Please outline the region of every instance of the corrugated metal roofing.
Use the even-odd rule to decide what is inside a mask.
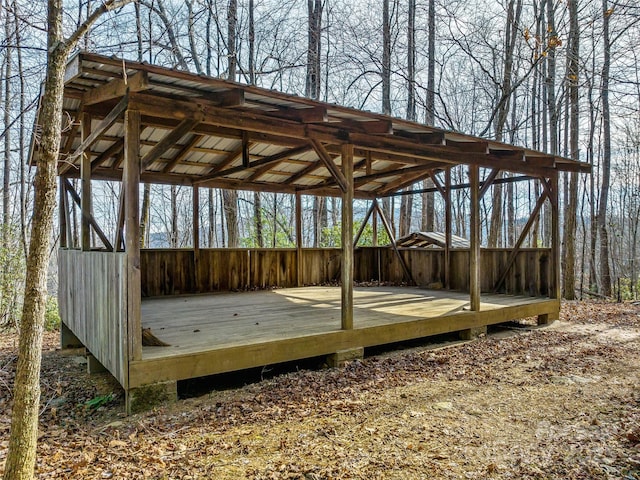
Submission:
[[[82,141],[81,129],[77,127],[83,112],[92,116],[92,131],[100,130],[102,122],[126,93],[129,104],[140,110],[142,115],[141,156],[155,154],[142,173],[142,181],[237,188],[289,191],[304,191],[305,187],[314,187],[310,192],[324,195],[339,194],[338,184],[324,164],[327,156],[340,169],[342,144],[354,144],[354,176],[356,180],[356,196],[369,197],[384,195],[426,178],[431,172],[462,164],[472,164],[549,179],[557,170],[588,171],[589,165],[535,151],[443,130],[374,113],[360,111],[260,88],[165,68],[87,53],[80,53],[70,59],[66,71],[64,110],[73,123],[63,133],[59,172],[69,176],[77,175]],[[97,178],[120,178],[122,171],[123,113],[114,124],[102,132],[86,151],[96,164],[92,174]],[[174,140],[162,152],[154,147],[167,138]],[[182,136],[174,134],[182,123],[191,121]],[[37,145],[34,141],[33,162],[38,158]],[[310,145],[312,140],[320,143],[321,147]],[[393,170],[393,174],[383,175],[385,170]]]

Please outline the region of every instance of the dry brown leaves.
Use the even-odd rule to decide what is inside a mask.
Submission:
[[[94,412],[83,407],[84,401],[115,387],[98,376],[87,377],[78,362],[54,349],[55,337],[48,337],[43,365],[43,408],[38,467],[38,478],[131,478],[302,479],[537,478],[640,478],[640,307],[631,304],[581,303],[566,303],[562,321],[544,329],[510,329],[477,341],[441,349],[421,347],[368,358],[339,370],[298,371],[235,390],[216,392],[142,415],[125,418],[121,415],[122,402],[117,400]],[[8,438],[10,391],[15,357],[12,336],[5,336],[0,347],[0,435]],[[6,439],[0,442],[0,463],[6,452]]]

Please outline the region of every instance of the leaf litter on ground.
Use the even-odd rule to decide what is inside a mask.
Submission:
[[[123,394],[107,374],[87,376],[82,359],[58,350],[56,334],[47,334],[42,372],[42,402],[37,471],[38,478],[277,479],[380,479],[485,478],[640,479],[640,305],[588,302],[563,302],[562,320],[546,328],[530,328],[530,321],[469,343],[456,343],[443,349],[429,345],[372,356],[339,369],[295,371],[233,390],[215,391],[132,417],[123,416]],[[15,365],[15,334],[5,334],[0,341],[0,475],[6,452],[10,421],[11,389]]]

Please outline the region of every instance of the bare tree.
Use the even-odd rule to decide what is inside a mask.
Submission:
[[[600,238],[600,271],[601,293],[607,296],[611,295],[611,275],[609,261],[609,243],[607,227],[607,214],[611,174],[611,125],[609,95],[609,81],[611,57],[611,41],[609,28],[610,20],[613,10],[609,10],[608,0],[603,0],[602,4],[603,26],[603,63],[601,77],[601,92],[603,135],[603,146],[601,170],[602,178],[601,182],[597,220]]]
[[[34,206],[25,287],[25,296],[20,327],[18,358],[15,378],[11,429],[4,478],[14,480],[33,479],[38,429],[38,414],[40,395],[39,377],[40,371],[45,308],[47,293],[47,274],[51,249],[49,243],[53,226],[53,220],[56,201],[56,169],[59,153],[62,122],[64,75],[68,54],[97,19],[105,13],[125,5],[129,0],[104,0],[68,38],[63,37],[62,0],[48,0],[47,73],[40,105],[40,151],[35,178]]]

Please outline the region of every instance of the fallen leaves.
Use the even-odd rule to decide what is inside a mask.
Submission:
[[[240,389],[218,392],[134,417],[122,418],[122,396],[89,410],[84,404],[116,390],[86,375],[74,358],[55,352],[56,337],[49,338],[43,364],[43,399],[38,470],[38,478],[225,478],[325,480],[331,479],[444,478],[609,478],[640,479],[640,362],[640,306],[571,301],[563,306],[562,321],[544,329],[510,327],[508,339],[489,336],[478,341],[441,349],[417,348],[351,362],[343,369],[293,372]],[[0,345],[1,381],[11,384],[14,361],[10,338]],[[0,381],[0,439],[8,435],[10,397]],[[6,452],[6,441],[0,442],[0,466]]]

